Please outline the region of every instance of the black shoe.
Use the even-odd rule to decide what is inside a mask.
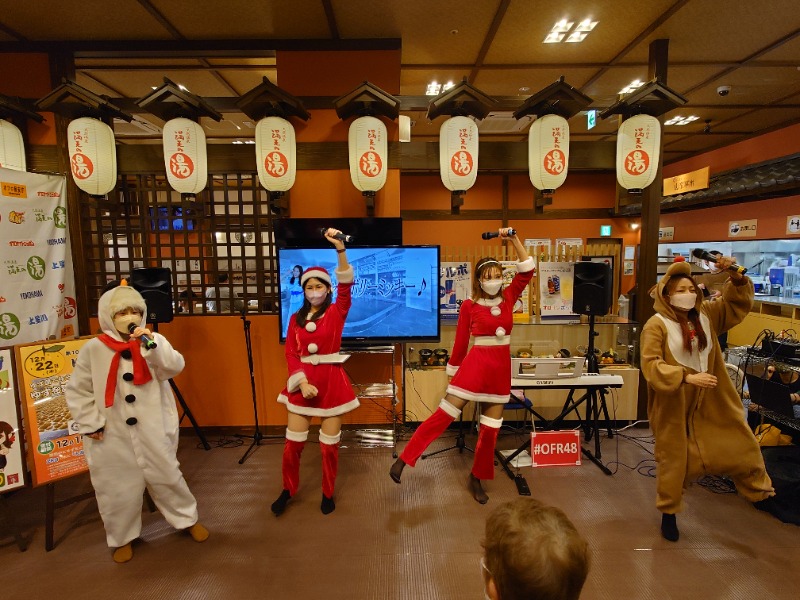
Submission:
[[[481,480],[477,478],[470,472],[469,481],[469,487],[472,494],[474,498],[478,503],[482,504],[486,504],[489,500],[489,498],[482,486]]]
[[[398,458],[393,464],[391,468],[389,473],[391,478],[395,483],[400,484],[401,482],[401,477],[403,470],[406,465],[402,458]]]
[[[335,509],[335,504],[333,498],[329,498],[323,494],[320,508],[322,513],[326,515],[332,513]]]
[[[667,540],[673,542],[678,541],[679,537],[679,531],[677,527],[676,516],[675,514],[662,513],[662,518],[661,529],[662,537]]]
[[[285,510],[288,502],[291,498],[290,492],[284,488],[277,500],[273,502],[271,506],[271,510],[276,516],[280,516]]]

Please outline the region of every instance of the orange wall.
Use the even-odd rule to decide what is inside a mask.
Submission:
[[[48,55],[43,53],[0,53],[0,94],[14,97],[40,99],[52,91],[50,76]],[[27,144],[38,144],[53,145],[57,142],[54,126],[55,120],[53,113],[41,113],[46,120],[41,124],[27,120]]]

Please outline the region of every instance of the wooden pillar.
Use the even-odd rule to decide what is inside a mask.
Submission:
[[[88,292],[86,278],[86,267],[88,263],[84,246],[84,234],[81,222],[81,192],[70,175],[71,171],[68,150],[67,131],[69,119],[55,113],[56,148],[58,172],[66,176],[66,195],[65,202],[67,213],[77,305],[79,332],[83,335],[89,334],[89,317]],[[52,89],[62,84],[62,77],[75,81],[75,67],[74,54],[68,49],[61,48],[49,54],[50,77]]]
[[[636,282],[637,291],[635,313],[638,322],[642,325],[655,314],[653,301],[648,292],[657,280],[658,242],[658,234],[660,222],[660,203],[662,199],[663,135],[654,182],[642,191],[642,205],[640,245]],[[649,49],[649,63],[648,76],[650,80],[657,79],[660,83],[667,84],[668,48],[669,39],[658,39],[651,43]],[[638,412],[641,419],[647,415],[647,385],[640,373]],[[658,117],[663,132],[664,116]]]

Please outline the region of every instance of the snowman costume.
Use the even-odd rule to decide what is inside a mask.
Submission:
[[[146,489],[169,524],[180,530],[193,526],[198,520],[197,504],[181,472],[177,458],[179,423],[175,402],[168,380],[184,370],[184,358],[157,332],[151,336],[157,348],[146,349],[139,338],[127,342],[115,328],[113,316],[123,309],[134,308],[146,316],[146,305],[141,295],[133,288],[122,285],[104,293],[98,303],[98,317],[103,334],[91,340],[82,347],[66,390],[66,400],[79,432],[87,435],[103,430],[103,440],[96,440],[84,435],[83,445],[109,547],[122,547],[140,536],[143,494]],[[146,327],[144,315],[136,325]]]

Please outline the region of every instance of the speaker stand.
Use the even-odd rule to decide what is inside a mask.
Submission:
[[[193,415],[185,401],[177,385],[171,377],[169,383],[177,399],[183,410],[183,414],[179,420],[179,425],[184,417],[188,417],[194,430],[201,442],[205,450],[210,450],[211,448],[204,434],[197,423]],[[153,323],[153,331],[157,333],[158,331],[158,323],[157,321]]]

